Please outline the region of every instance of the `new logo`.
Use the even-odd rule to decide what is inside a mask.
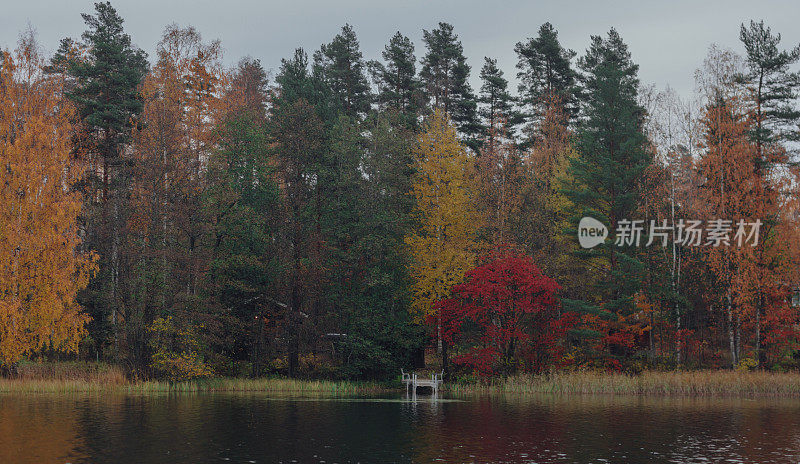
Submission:
[[[578,228],[578,240],[581,247],[587,249],[592,248],[604,242],[608,235],[608,229],[603,223],[591,217],[584,217],[579,221]]]

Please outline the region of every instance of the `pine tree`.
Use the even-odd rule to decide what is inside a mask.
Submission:
[[[800,140],[800,136],[796,130],[800,115],[795,103],[800,85],[800,75],[789,70],[790,66],[800,60],[800,44],[788,51],[779,51],[778,46],[781,39],[781,34],[773,35],[763,21],[757,22],[751,21],[748,28],[742,23],[740,31],[740,39],[746,49],[746,62],[750,72],[740,78],[750,91],[755,104],[756,124],[754,136],[759,153],[763,157],[763,145],[774,142]]]
[[[147,69],[146,54],[141,50],[132,46],[130,36],[123,31],[123,20],[109,2],[95,4],[95,15],[81,14],[89,29],[81,35],[87,56],[82,60],[63,53],[64,47],[71,46],[71,42],[63,42],[55,58],[55,64],[62,60],[67,60],[66,67],[67,73],[76,78],[77,88],[68,95],[78,106],[84,128],[87,132],[100,134],[96,144],[98,151],[106,163],[120,156],[121,146],[129,141],[133,118],[141,111],[142,103],[137,88]]]
[[[301,48],[297,48],[291,58],[285,58],[281,60],[280,70],[275,80],[277,85],[274,90],[274,95],[272,99],[276,108],[288,105],[293,103],[300,99],[304,99],[307,102],[312,102],[314,93],[312,84],[308,69],[308,57],[306,52]]]
[[[519,60],[516,66],[519,71],[516,75],[520,81],[519,88],[519,100],[523,109],[527,135],[526,144],[530,145],[535,140],[538,125],[552,99],[557,98],[564,106],[564,110],[570,119],[576,115],[578,110],[577,98],[576,73],[572,68],[571,61],[576,55],[574,51],[563,48],[558,39],[558,33],[548,21],[539,28],[538,36],[516,44],[515,49]]]
[[[477,101],[472,89],[468,82],[470,67],[466,62],[461,42],[453,31],[453,26],[447,23],[441,22],[438,28],[431,31],[423,30],[427,52],[422,62],[423,66],[420,74],[429,102],[434,109],[440,109],[456,126],[466,144],[473,150],[477,150],[482,129],[477,116]]]
[[[274,304],[281,309],[280,328],[288,359],[288,372],[291,377],[298,374],[301,345],[301,330],[311,315],[316,315],[320,305],[322,289],[324,242],[321,233],[322,211],[321,204],[323,199],[320,180],[325,174],[324,151],[326,144],[325,128],[316,108],[305,99],[304,95],[313,95],[314,91],[305,64],[305,54],[299,49],[292,60],[284,60],[281,73],[275,78],[278,83],[276,104],[272,108],[268,129],[271,151],[275,160],[280,190],[281,209],[283,226],[279,236],[280,258],[285,265],[280,296]]]
[[[482,84],[478,101],[481,105],[479,113],[483,120],[483,124],[487,131],[489,144],[493,146],[494,142],[494,132],[501,128],[509,137],[513,136],[513,127],[517,121],[517,117],[513,107],[514,99],[508,92],[508,82],[503,73],[497,66],[497,60],[485,56],[485,61],[480,73]]]
[[[296,375],[296,359],[304,347],[299,338],[299,326],[304,324],[306,333],[347,333],[351,313],[363,305],[363,292],[359,284],[361,277],[359,247],[366,233],[362,215],[364,180],[361,172],[363,151],[362,121],[364,114],[346,110],[347,96],[340,92],[346,86],[331,87],[332,63],[337,62],[322,54],[332,49],[326,46],[316,56],[313,74],[308,75],[303,52],[298,50],[293,60],[284,61],[281,74],[275,79],[279,84],[271,124],[276,157],[286,190],[286,228],[288,279],[286,324],[291,373]],[[314,119],[295,126],[300,113],[306,114],[309,109],[316,113]],[[359,364],[363,351],[352,351],[354,366]],[[307,314],[308,318],[297,318],[300,312]],[[360,72],[349,77],[363,78]],[[310,157],[297,155],[308,152]]]
[[[108,336],[109,322],[115,345],[119,340],[117,311],[121,304],[120,286],[123,279],[120,258],[120,250],[126,211],[123,191],[128,183],[129,173],[124,162],[124,146],[129,142],[134,118],[141,112],[143,103],[138,88],[147,70],[146,53],[132,46],[130,36],[124,32],[122,19],[109,2],[95,4],[95,15],[83,14],[83,19],[88,28],[82,35],[82,43],[78,45],[69,40],[63,41],[51,64],[52,69],[58,69],[72,79],[67,96],[76,104],[80,118],[81,141],[77,155],[86,165],[88,176],[82,188],[87,205],[84,209],[87,234],[85,246],[98,251],[100,256],[100,267],[97,279],[93,280],[87,293],[81,296],[93,315],[93,327],[89,329],[102,341]]]
[[[342,375],[374,378],[387,378],[403,367],[412,365],[412,355],[423,344],[423,332],[418,324],[413,324],[409,311],[411,282],[408,272],[408,257],[403,247],[405,235],[411,230],[413,199],[409,194],[413,170],[411,164],[416,135],[404,125],[404,114],[389,111],[378,113],[362,131],[365,135],[362,166],[365,177],[358,194],[358,224],[349,224],[350,230],[359,232],[354,251],[357,257],[357,268],[351,274],[355,284],[352,289],[356,295],[342,313],[342,332],[347,334],[338,345],[342,361]]]
[[[398,32],[390,40],[389,44],[385,46],[382,56],[386,64],[375,61],[370,62],[370,69],[373,79],[377,83],[378,89],[376,100],[380,108],[392,110],[402,114],[406,127],[416,127],[418,115],[422,104],[421,85],[416,75],[416,59],[414,55],[414,46],[409,38]]]
[[[362,201],[363,177],[361,172],[363,136],[361,123],[341,114],[329,129],[317,187],[320,195],[320,230],[324,244],[323,260],[326,270],[323,280],[325,287],[322,307],[336,318],[347,310],[359,304],[360,290],[358,284],[359,265],[361,261],[358,250],[359,243],[365,234],[363,217],[359,214]]]
[[[577,185],[564,193],[576,208],[575,225],[581,216],[591,216],[609,226],[610,241],[580,253],[587,261],[594,263],[595,271],[602,274],[594,301],[568,302],[573,309],[598,317],[586,335],[600,328],[603,336],[600,343],[613,355],[622,355],[630,341],[625,320],[634,310],[634,296],[640,287],[642,264],[637,258],[635,244],[616,245],[617,231],[622,221],[635,219],[641,195],[639,189],[651,157],[646,148],[647,139],[643,131],[644,110],[637,102],[638,85],[637,66],[631,60],[630,52],[616,31],[612,28],[606,39],[593,35],[590,47],[578,63],[583,71],[582,79],[586,93],[585,119],[578,128],[577,141],[577,156],[571,160],[568,174]]]
[[[353,118],[364,117],[369,110],[371,98],[369,84],[365,75],[365,65],[353,27],[348,24],[342,28],[340,33],[328,44],[323,45],[314,55],[315,74],[329,87],[332,92],[338,108],[345,114]]]
[[[796,104],[800,82],[800,74],[789,70],[790,66],[800,60],[800,44],[788,51],[779,51],[780,34],[774,35],[764,22],[751,21],[747,29],[743,23],[740,29],[740,39],[746,49],[746,62],[750,72],[739,78],[748,89],[754,101],[755,121],[753,133],[757,154],[756,173],[759,177],[764,190],[762,210],[765,214],[761,219],[765,222],[764,241],[760,244],[757,256],[762,272],[771,273],[776,265],[776,261],[768,262],[765,256],[766,248],[775,246],[770,239],[774,240],[775,236],[772,232],[778,221],[779,210],[775,208],[773,181],[776,165],[783,165],[788,161],[787,150],[794,149],[790,145],[800,139],[797,129],[800,118],[800,112]],[[761,325],[764,314],[764,291],[760,286],[757,292],[756,349],[759,365],[766,361],[762,347]]]
[[[203,195],[204,215],[210,219],[210,241],[211,253],[208,277],[210,288],[207,292],[220,307],[216,316],[221,322],[215,336],[221,340],[230,339],[231,343],[218,347],[220,351],[226,351],[232,359],[251,361],[254,375],[263,375],[262,365],[268,357],[268,338],[276,337],[275,322],[280,316],[280,309],[274,302],[278,296],[282,265],[277,247],[281,219],[277,185],[275,181],[274,161],[270,155],[263,120],[252,117],[252,113],[245,112],[236,116],[232,116],[220,124],[220,146],[210,157],[207,177],[208,187]]]
[[[70,74],[70,67],[78,60],[83,59],[84,51],[81,44],[70,38],[64,38],[59,42],[59,47],[51,58],[49,64],[43,68],[47,74],[57,75],[63,78],[65,95],[74,91],[76,86],[76,77]],[[76,151],[80,148],[76,146]]]

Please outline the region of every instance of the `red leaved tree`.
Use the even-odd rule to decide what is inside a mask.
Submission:
[[[556,293],[560,287],[554,280],[544,275],[530,257],[513,251],[507,247],[501,247],[486,259],[483,264],[466,273],[464,283],[453,286],[450,298],[444,299],[435,304],[436,311],[441,314],[443,339],[456,348],[458,355],[452,360],[457,364],[469,366],[483,374],[501,373],[506,374],[522,368],[535,371],[540,371],[559,360],[561,343],[571,324],[572,316],[560,314]]]

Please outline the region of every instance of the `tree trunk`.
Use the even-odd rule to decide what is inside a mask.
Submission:
[[[437,313],[437,351],[439,354],[443,354],[443,344],[441,332],[441,315]]]
[[[739,313],[736,316],[735,336],[736,356],[737,362],[741,362],[741,319]]]
[[[651,310],[650,317],[650,329],[648,333],[649,343],[649,357],[651,361],[655,358],[655,354],[654,335],[653,336],[654,328],[654,315]]]
[[[726,297],[727,301],[726,308],[728,331],[729,345],[731,356],[731,367],[735,369],[738,363],[736,341],[734,334],[733,316],[732,312],[733,310],[731,300],[730,292],[729,291]]]
[[[289,320],[288,361],[288,366],[289,376],[294,378],[297,374],[299,362],[299,325],[301,317],[300,314],[300,303],[299,290],[296,284],[293,283],[290,307],[288,316]]]
[[[680,307],[677,300],[677,294],[680,276],[678,258],[678,250],[675,242],[673,239],[672,246],[671,284],[673,293],[674,305],[674,311],[676,319],[676,327],[678,334],[680,334],[681,326],[681,320]],[[670,196],[671,218],[672,224],[675,224],[675,187],[674,172],[670,176]],[[680,366],[682,362],[682,342],[679,335],[676,340],[676,363]]]
[[[761,322],[762,300],[762,295],[759,289],[756,311],[756,317],[755,338],[756,348],[755,346],[757,366],[759,369],[763,367],[763,355],[761,347]]]
[[[111,318],[113,333],[115,354],[119,355],[119,341],[118,318],[117,312],[118,310],[118,289],[119,267],[119,228],[118,224],[119,212],[119,206],[115,194],[112,203],[113,201],[112,234],[111,267]]]
[[[442,350],[441,348],[442,364],[442,371],[443,371],[445,375],[447,375],[449,371],[448,358],[448,348],[447,343],[441,342]]]

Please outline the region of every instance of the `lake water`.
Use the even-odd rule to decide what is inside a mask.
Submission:
[[[650,462],[698,463],[719,462],[800,463],[800,400],[680,399],[668,398],[610,397],[502,396],[435,400],[420,395],[415,403],[402,397],[362,399],[289,398],[258,394],[187,394],[154,396],[41,394],[37,395],[0,395],[0,463],[130,463],[427,462],[645,463]]]

